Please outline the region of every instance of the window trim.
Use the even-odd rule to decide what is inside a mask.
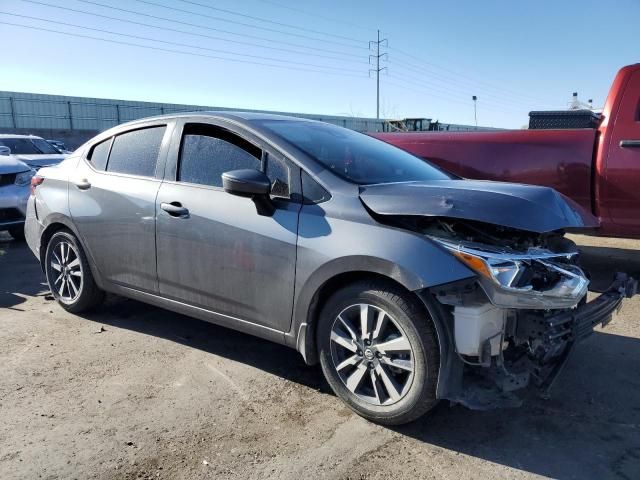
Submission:
[[[167,157],[173,135],[176,129],[176,118],[168,118],[164,121],[143,122],[133,125],[128,126],[133,128],[119,129],[117,126],[115,131],[111,129],[96,137],[95,142],[89,145],[82,154],[82,160],[94,173],[118,177],[155,181],[162,182],[167,162]],[[161,140],[156,166],[153,176],[146,176],[129,174],[124,172],[115,172],[107,170],[114,141],[116,136],[135,131],[155,127],[165,127],[165,131]],[[100,170],[96,169],[89,158],[95,147],[103,142],[110,140],[109,155],[105,166],[105,170]]]

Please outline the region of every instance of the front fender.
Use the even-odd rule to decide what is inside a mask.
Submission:
[[[310,314],[317,301],[317,294],[323,286],[339,275],[351,273],[377,274],[392,279],[410,291],[415,291],[476,276],[473,272],[449,253],[423,236],[416,233],[380,224],[366,215],[365,221],[357,222],[345,216],[341,218],[333,217],[329,209],[325,210],[316,205],[303,207],[300,214],[294,303],[291,327],[287,335],[287,342],[307,357],[309,338],[315,336],[313,321]],[[301,332],[305,333],[305,340],[301,344]]]

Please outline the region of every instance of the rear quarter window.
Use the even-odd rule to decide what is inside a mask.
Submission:
[[[113,172],[139,176],[154,177],[161,144],[167,126],[158,126],[125,132],[115,137],[112,145],[107,164],[107,172]]]
[[[110,148],[112,140],[112,137],[96,145],[92,148],[90,153],[87,158],[96,170],[104,171],[106,168]]]

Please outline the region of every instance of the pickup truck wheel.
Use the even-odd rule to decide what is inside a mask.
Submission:
[[[24,226],[19,226],[21,227],[13,227],[9,229],[8,230],[9,235],[10,234],[12,238],[18,241],[23,241],[25,238]]]
[[[101,303],[104,297],[104,292],[95,284],[85,253],[74,235],[67,231],[59,231],[52,236],[47,245],[45,257],[45,270],[48,283],[53,296],[64,309],[73,313],[79,313],[90,309]]]
[[[320,314],[318,328],[318,341],[321,367],[326,378],[333,391],[358,414],[374,422],[387,425],[397,425],[410,422],[420,417],[436,404],[436,391],[439,363],[439,353],[437,339],[431,320],[415,298],[408,292],[390,283],[376,281],[355,283],[338,291],[328,299]]]

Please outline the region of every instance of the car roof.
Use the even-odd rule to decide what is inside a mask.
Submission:
[[[295,116],[275,114],[262,112],[242,111],[220,111],[213,110],[209,111],[192,111],[166,114],[138,119],[119,125],[115,128],[164,119],[173,119],[187,117],[207,117],[220,118],[239,121],[241,123],[250,123],[257,120],[283,120],[307,122],[322,123],[315,120]]]
[[[29,139],[30,138],[42,139],[42,137],[31,135],[11,134],[0,134],[0,139],[5,138],[11,138],[16,139],[25,138]]]

